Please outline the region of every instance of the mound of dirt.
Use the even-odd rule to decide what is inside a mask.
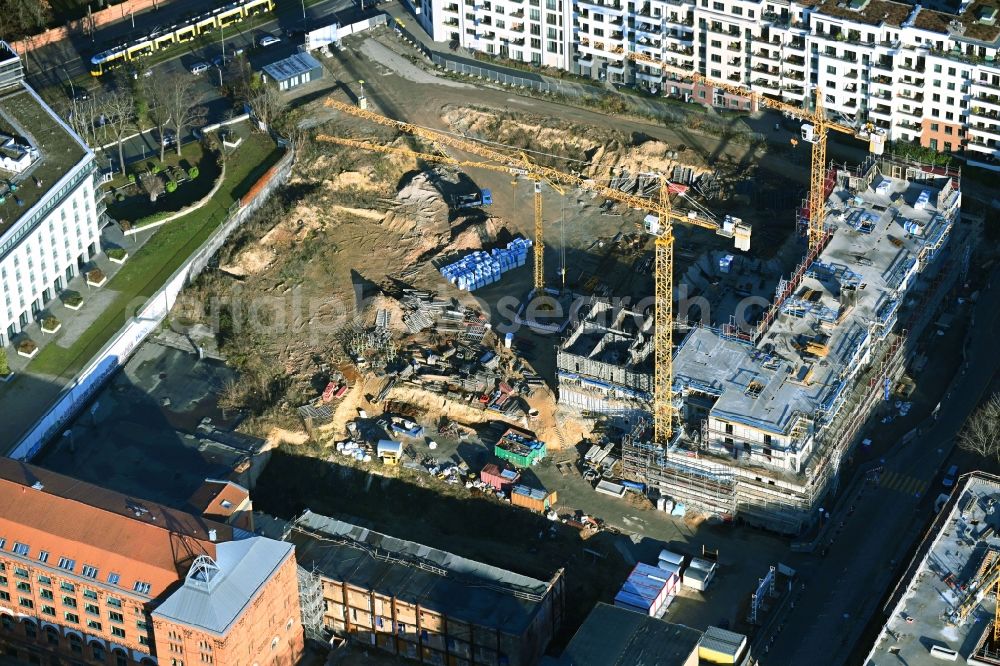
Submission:
[[[544,145],[545,153],[575,159],[585,159],[586,155],[612,137],[600,135],[595,128],[569,123],[558,123],[549,118],[524,114],[514,116],[465,107],[447,109],[442,117],[453,129],[469,136],[496,141],[519,148],[532,148]]]

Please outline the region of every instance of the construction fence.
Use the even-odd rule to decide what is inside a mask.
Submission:
[[[8,453],[11,458],[29,461],[76,416],[150,334],[157,330],[166,318],[184,287],[205,269],[212,257],[232,234],[266,199],[273,191],[287,180],[295,158],[294,151],[288,148],[284,156],[255,184],[253,197],[244,197],[227,210],[220,213],[223,217],[218,227],[199,247],[121,328],[118,332],[68,384],[45,413]]]

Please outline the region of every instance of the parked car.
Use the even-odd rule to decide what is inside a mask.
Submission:
[[[947,470],[942,480],[942,486],[946,488],[952,488],[956,481],[958,474],[958,465],[952,465]]]
[[[257,39],[257,43],[259,47],[268,47],[281,42],[281,39],[273,35],[269,34],[261,34]]]
[[[170,130],[165,130],[161,139],[163,147],[169,147],[173,146],[176,142],[176,136],[174,132]]]
[[[207,62],[199,61],[190,66],[189,71],[194,75],[199,75],[209,70],[210,66]]]
[[[218,68],[225,68],[232,60],[232,58],[228,56],[224,56],[220,54],[213,57],[212,62],[213,65]]]

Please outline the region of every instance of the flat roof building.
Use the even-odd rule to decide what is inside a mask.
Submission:
[[[41,317],[46,307],[100,250],[99,224],[103,206],[97,193],[97,169],[94,154],[83,142],[24,81],[19,58],[7,44],[0,40],[0,346],[7,345],[30,324]]]
[[[887,666],[906,663],[910,666],[933,666],[945,660],[984,666],[1000,664],[1000,643],[994,640],[994,621],[997,601],[994,593],[1000,569],[1000,477],[980,472],[974,472],[961,478],[939,518],[925,536],[894,596],[895,602],[864,663],[868,666]]]
[[[300,52],[262,67],[262,73],[265,79],[274,83],[282,92],[305,84],[311,81],[322,78],[324,70],[322,64],[308,52]]]
[[[960,253],[946,250],[961,202],[958,173],[935,167],[873,159],[858,169],[831,169],[825,213],[828,238],[818,253],[810,254],[790,278],[779,281],[774,302],[756,325],[694,328],[684,339],[673,356],[674,388],[683,427],[671,443],[662,447],[629,438],[623,454],[627,470],[677,502],[711,513],[742,519],[778,531],[797,534],[815,519],[820,500],[836,485],[841,462],[851,451],[860,429],[901,373],[909,350],[908,340],[917,340],[959,274]]]
[[[288,525],[284,538],[295,545],[300,567],[314,573],[313,592],[303,589],[305,622],[319,624],[326,631],[408,658],[431,664],[459,663],[488,666],[529,666],[537,663],[562,620],[564,597],[562,570],[546,582],[307,511]],[[309,598],[316,598],[316,617],[311,617]]]
[[[4,457],[0,461],[0,627],[0,648],[6,656],[30,663],[45,658],[99,664],[214,663],[218,664],[295,663],[303,647],[294,547],[194,515],[118,493]]]
[[[560,666],[696,666],[703,664],[729,664],[740,665],[752,663],[747,638],[741,634],[712,627],[703,632],[686,626],[657,619],[638,612],[599,602],[589,614],[558,659],[554,663]]]

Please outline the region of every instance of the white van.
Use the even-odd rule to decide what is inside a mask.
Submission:
[[[207,71],[210,67],[209,63],[202,61],[200,61],[195,63],[189,68],[191,73],[194,75],[199,75]]]

